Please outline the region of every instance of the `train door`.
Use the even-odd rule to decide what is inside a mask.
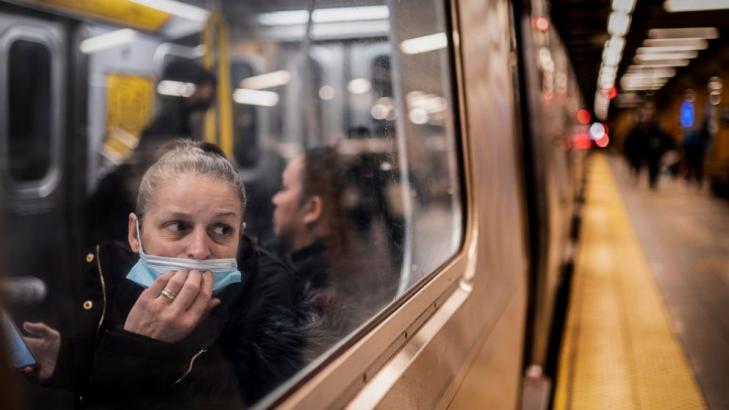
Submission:
[[[2,213],[4,241],[0,244],[3,264],[0,268],[11,285],[5,287],[14,289],[4,302],[13,308],[16,321],[31,320],[40,318],[60,326],[61,310],[57,307],[69,305],[59,302],[68,297],[69,274],[67,248],[71,218],[67,206],[69,180],[66,170],[67,135],[66,131],[67,65],[66,29],[62,23],[39,18],[2,13],[0,17],[0,185],[4,199],[0,207]]]

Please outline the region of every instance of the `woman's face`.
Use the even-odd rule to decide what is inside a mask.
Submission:
[[[280,190],[272,197],[272,202],[275,207],[273,218],[275,234],[282,238],[291,245],[291,243],[299,232],[305,229],[304,222],[304,211],[301,204],[302,186],[301,176],[303,171],[303,158],[298,158],[289,162],[282,174],[282,184]]]
[[[233,188],[224,182],[210,177],[193,173],[185,173],[173,178],[168,178],[158,184],[159,188],[153,195],[141,222],[141,235],[145,253],[152,255],[193,259],[199,260],[235,257],[242,232],[242,217],[239,197]],[[136,228],[136,215],[131,214],[129,222],[129,242],[135,252],[139,251]]]

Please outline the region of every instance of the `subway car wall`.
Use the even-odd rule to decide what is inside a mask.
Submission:
[[[569,227],[575,212],[585,152],[572,143],[587,130],[575,121],[582,102],[569,61],[554,29],[540,30],[530,22],[546,10],[543,1],[278,1],[173,1],[121,0],[100,3],[69,0],[0,0],[0,300],[35,356],[36,365],[2,373],[16,388],[0,390],[2,407],[34,409],[88,407],[202,408],[283,407],[465,406],[489,402],[493,408],[514,408],[520,403],[525,369],[548,368],[562,269],[569,261]]]

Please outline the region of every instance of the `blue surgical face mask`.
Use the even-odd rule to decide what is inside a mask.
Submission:
[[[139,229],[139,223],[137,220],[137,232],[140,244],[140,257],[138,261],[131,269],[127,275],[128,279],[146,288],[150,287],[155,280],[161,275],[170,271],[187,270],[210,271],[213,276],[213,293],[217,292],[229,285],[235,283],[240,283],[242,275],[237,267],[237,262],[235,258],[217,259],[199,260],[183,258],[165,257],[146,254],[143,250],[141,235]]]

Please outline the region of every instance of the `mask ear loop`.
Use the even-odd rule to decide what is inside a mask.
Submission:
[[[139,242],[140,248],[140,253],[142,256],[146,256],[146,254],[143,250],[143,246],[140,229],[139,224],[139,220],[137,217],[135,220],[136,224],[136,228]]]

